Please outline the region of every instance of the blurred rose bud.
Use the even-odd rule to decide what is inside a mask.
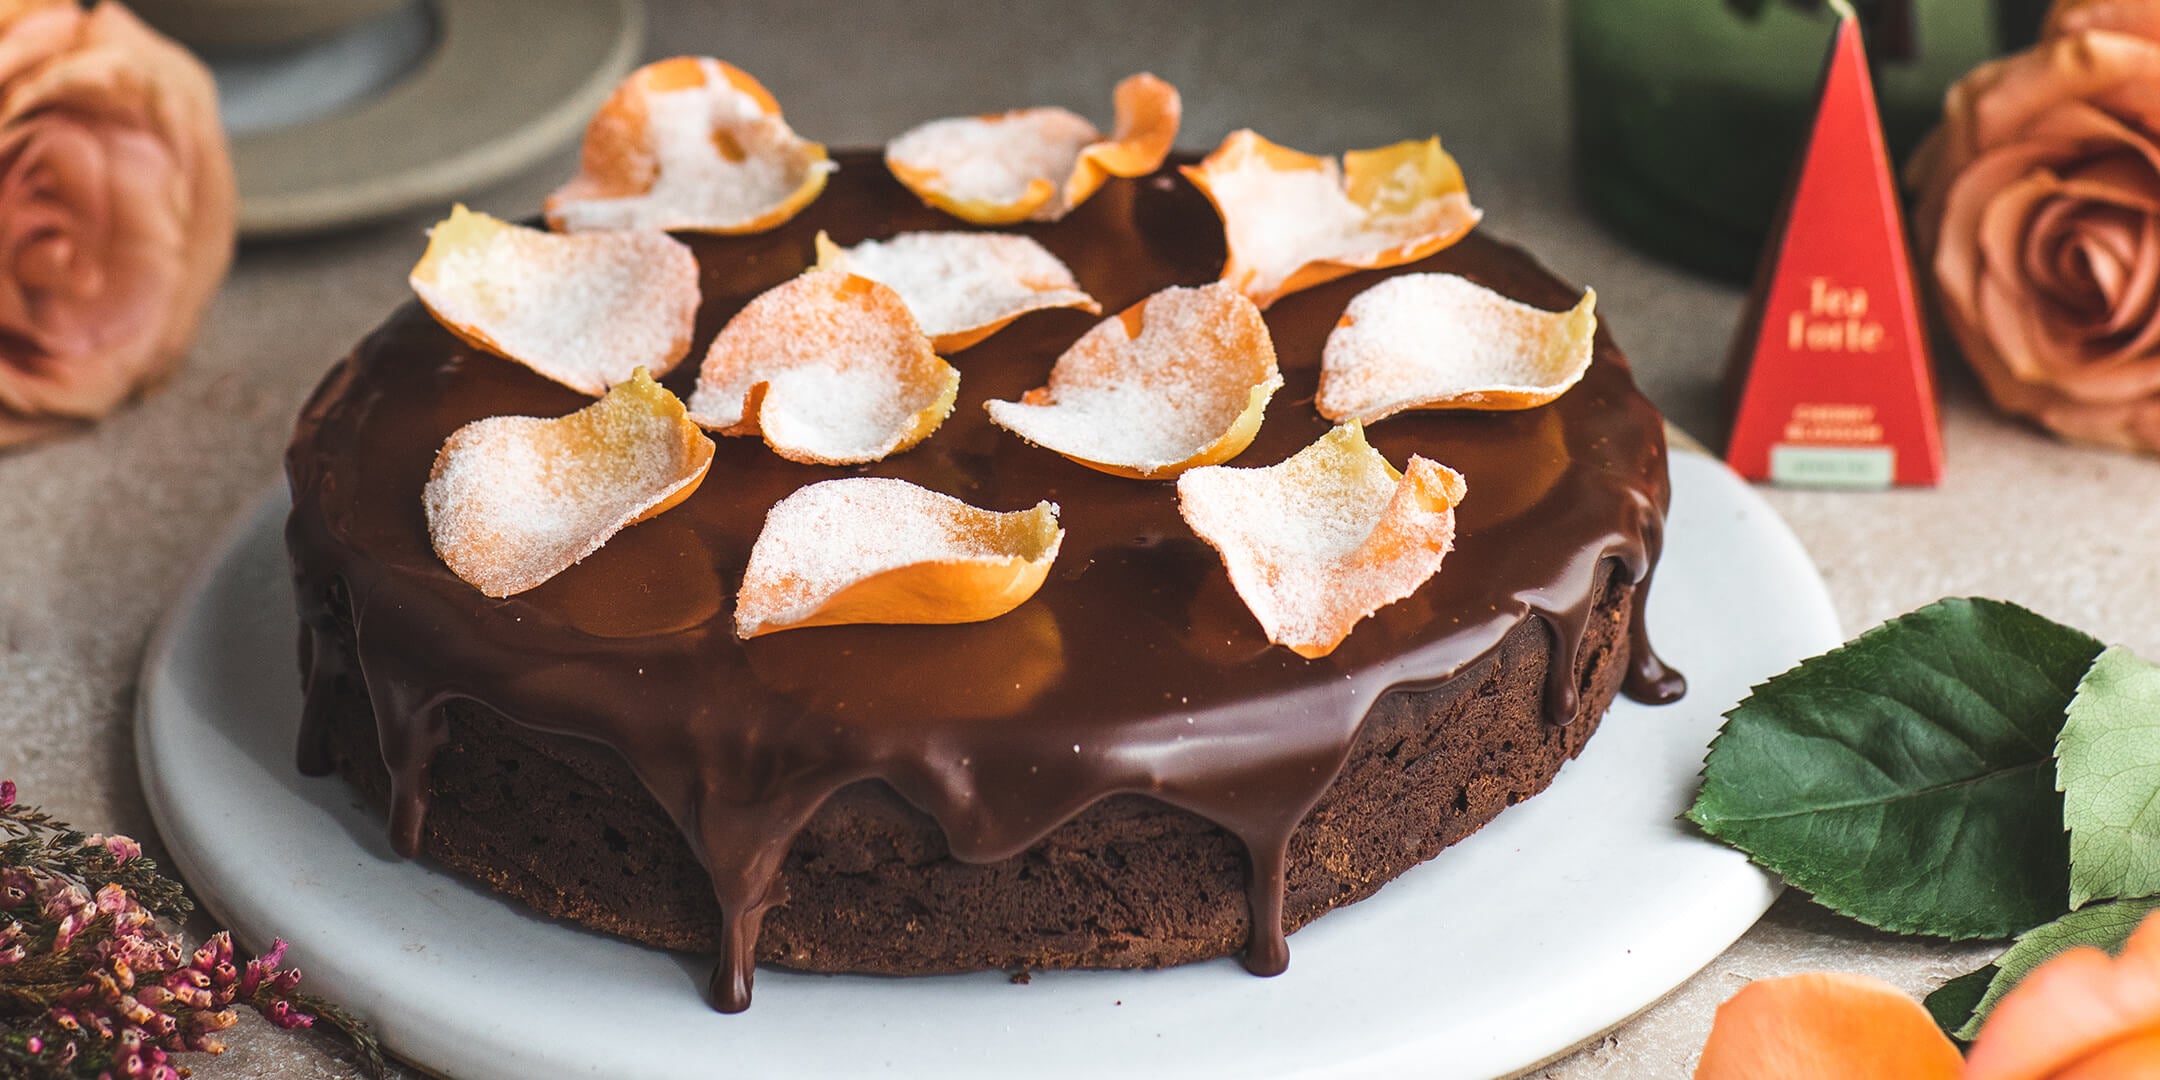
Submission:
[[[86,10],[72,2],[0,1],[0,446],[14,445],[104,414],[166,375],[188,346],[206,304],[230,264],[234,231],[234,183],[209,72],[182,48],[148,29],[118,2],[102,0]]]

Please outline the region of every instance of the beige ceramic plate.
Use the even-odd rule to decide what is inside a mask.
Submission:
[[[199,899],[252,949],[283,935],[313,988],[369,1018],[394,1052],[438,1075],[497,1080],[542,1076],[677,1077],[688,1075],[1088,1079],[1105,1076],[1460,1080],[1513,1074],[1615,1026],[1710,962],[1754,922],[1775,895],[1774,882],[1737,851],[1705,840],[1678,818],[1696,790],[1706,745],[1749,686],[1843,640],[1822,582],[1797,540],[1756,491],[1712,459],[1683,451],[1672,458],[1673,512],[1649,618],[1660,651],[1690,677],[1689,696],[1664,708],[1617,701],[1595,737],[1546,791],[1364,900],[1294,934],[1288,973],[1255,979],[1228,958],[1159,971],[1039,972],[1024,986],[997,972],[903,979],[758,971],[756,1004],[738,1017],[715,1014],[702,997],[711,958],[659,952],[546,919],[432,865],[392,857],[381,819],[336,778],[304,779],[292,765],[301,694],[290,651],[296,630],[281,528],[287,505],[281,486],[254,508],[198,573],[150,644],[140,685],[135,744],[147,799],[174,860]]]
[[[285,235],[365,222],[423,205],[441,203],[521,170],[573,139],[636,59],[644,35],[641,0],[434,0],[437,42],[415,70],[378,97],[322,119],[233,138],[232,150],[240,188],[240,230],[247,236]]]

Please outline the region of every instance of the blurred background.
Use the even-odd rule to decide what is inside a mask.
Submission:
[[[302,268],[337,265],[352,289],[381,288],[380,304],[346,303],[294,329],[293,354],[329,361],[402,295],[398,267],[452,198],[511,217],[531,214],[543,193],[572,171],[576,133],[616,79],[641,60],[687,51],[714,54],[750,71],[773,89],[798,132],[836,147],[874,146],[926,118],[1061,103],[1107,123],[1107,88],[1126,73],[1152,69],[1186,91],[1181,147],[1202,153],[1239,126],[1309,152],[1330,153],[1438,133],[1465,167],[1490,232],[1528,245],[1564,277],[1598,287],[1651,395],[1678,424],[1717,445],[1726,411],[1717,376],[1733,286],[1746,283],[1802,141],[1834,12],[1824,0],[1466,0],[1330,3],[1109,0],[983,4],[947,0],[865,5],[613,0],[141,0],[141,13],[206,56],[216,71],[242,192],[241,230],[249,242],[227,302],[285,307],[273,296],[318,276]],[[1893,151],[1902,158],[1939,116],[1942,89],[1977,61],[2031,41],[2044,0],[1860,0]]]

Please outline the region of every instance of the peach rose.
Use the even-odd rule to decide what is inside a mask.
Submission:
[[[2122,1080],[2160,1076],[2160,914],[2147,914],[2114,957],[2091,945],[2065,949],[2032,970],[1996,1003],[1964,1060],[1921,1005],[1887,983],[1865,976],[1813,973],[1760,980],[1747,986],[1718,1008],[1694,1080]]]
[[[105,413],[166,374],[188,345],[206,302],[230,265],[234,228],[234,183],[208,71],[181,48],[147,28],[119,3],[102,0],[86,11],[73,2],[0,2],[0,446],[15,444]]]
[[[2051,12],[2047,32],[2033,49],[1983,65],[1958,82],[1946,97],[1944,123],[1915,157],[1913,174],[1921,189],[1914,232],[1931,268],[1943,317],[1995,403],[2069,438],[2125,448],[2160,451],[2160,0],[2065,0]]]

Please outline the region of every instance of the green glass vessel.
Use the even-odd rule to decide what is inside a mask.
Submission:
[[[1568,0],[1576,179],[1593,212],[1632,243],[1660,257],[1708,274],[1740,282],[1750,275],[1802,144],[1836,16],[1831,4],[1807,0]],[[2030,42],[2045,8],[2045,0],[1881,0],[1856,4],[1867,39],[1888,144],[1899,163],[1938,120],[1945,88],[1977,63]]]

